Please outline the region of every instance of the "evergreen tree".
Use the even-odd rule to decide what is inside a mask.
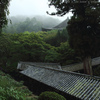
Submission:
[[[9,5],[10,0],[0,0],[0,34],[2,30],[2,29],[7,23],[8,19],[7,21],[7,16],[9,13],[8,7]]]
[[[69,41],[70,45],[74,50],[78,52],[81,57],[83,61],[84,69],[85,73],[92,75],[91,58],[92,54],[93,56],[94,51],[95,53],[98,52],[99,47],[96,45],[100,43],[100,2],[97,0],[49,0],[50,2],[49,6],[54,5],[58,12],[50,14],[53,15],[60,15],[62,16],[71,11],[73,13],[73,17],[71,19],[68,23],[68,28],[67,26],[69,37]]]

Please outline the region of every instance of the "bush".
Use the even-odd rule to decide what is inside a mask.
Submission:
[[[0,100],[11,100],[9,99],[14,100],[24,100],[24,97],[21,92],[18,91],[13,88],[5,88],[7,89],[0,87],[0,97],[1,99]],[[24,95],[25,95],[25,94],[24,93]]]
[[[20,83],[14,80],[14,78],[13,80],[11,76],[6,74],[1,71],[0,72],[0,100],[37,100],[37,97],[34,96],[31,91],[30,92],[26,86],[23,86],[23,81],[20,82]]]
[[[66,100],[64,96],[63,98],[63,96],[58,94],[59,93],[53,92],[46,91],[46,92],[41,93],[38,99],[39,100]]]
[[[100,76],[100,66],[99,66],[97,67],[96,67],[93,69],[95,77],[96,76]]]

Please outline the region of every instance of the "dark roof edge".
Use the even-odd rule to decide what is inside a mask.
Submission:
[[[61,70],[60,69],[56,69],[48,67],[40,66],[35,66],[38,67],[51,70],[60,72],[72,74],[81,76],[86,77],[90,77],[94,79],[94,78],[100,81],[100,77],[96,76],[86,75],[88,74],[82,74],[74,72]],[[31,66],[33,65],[29,64],[27,65],[31,65]]]

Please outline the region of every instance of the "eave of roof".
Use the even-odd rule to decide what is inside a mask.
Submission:
[[[57,89],[66,93],[74,96],[80,99],[85,100],[99,100],[100,98],[100,79],[99,77],[91,76],[83,74],[81,74],[73,72],[64,71],[51,68],[46,68],[38,66],[27,65],[29,66],[24,70],[19,73],[23,73],[21,74],[25,75],[29,77],[45,84],[49,86]]]
[[[65,27],[66,29],[67,23],[69,19],[67,17],[67,19],[63,21],[63,22],[56,26],[52,28],[43,28],[42,26],[42,31],[46,31],[55,30],[63,30]]]

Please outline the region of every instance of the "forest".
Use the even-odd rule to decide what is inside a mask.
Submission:
[[[70,64],[78,61],[78,57],[77,59],[76,56],[75,51],[70,48],[67,39],[68,41],[68,34],[65,34],[66,30],[60,31],[62,32],[55,30],[51,30],[53,31],[45,32],[40,31],[38,32],[28,32],[28,31],[21,33],[17,34],[17,33],[12,34],[10,33],[2,33],[0,37],[0,55],[1,57],[0,62],[1,66],[5,66],[4,70],[5,69],[10,70],[10,67],[12,70],[14,66],[16,66],[19,61],[23,61],[38,62],[59,62],[64,65],[65,64]],[[15,68],[16,70],[16,67]]]
[[[72,64],[75,63],[82,62],[82,60],[80,56],[75,50],[70,47],[69,42],[69,37],[67,29],[63,29],[62,31],[57,30],[53,30],[45,32],[46,31],[41,31],[41,23],[45,22],[44,21],[36,20],[40,17],[36,18],[24,18],[20,16],[17,20],[17,17],[11,17],[11,19],[12,23],[8,23],[8,25],[2,29],[4,30],[0,36],[0,54],[1,58],[0,61],[0,65],[3,66],[2,68],[8,71],[12,71],[16,70],[16,67],[19,61],[38,62],[48,62],[59,63],[62,65]],[[46,26],[51,27],[57,25],[60,21],[53,19],[52,23],[50,24],[44,23],[44,27]],[[96,57],[100,54],[93,54],[91,58]],[[51,21],[47,19],[49,18],[46,19],[49,21]],[[36,26],[31,26],[34,25]]]
[[[55,98],[51,100],[66,100],[63,96],[57,94],[52,92],[47,92],[43,94],[41,93],[39,97],[34,95],[24,86],[23,81],[21,82],[17,82],[12,79],[12,77],[16,79],[18,81],[25,79],[25,80],[30,86],[32,83],[32,89],[33,87],[37,87],[39,88],[35,82],[35,85],[30,81],[27,80],[31,78],[24,78],[17,68],[17,64],[21,61],[26,62],[43,62],[58,63],[63,66],[63,65],[67,65],[81,62],[84,64],[82,66],[84,71],[83,74],[71,72],[66,71],[69,75],[68,76],[72,75],[72,78],[66,76],[68,82],[65,86],[66,81],[62,80],[59,78],[60,81],[53,80],[58,83],[57,87],[59,87],[57,91],[60,93],[61,91],[61,87],[63,94],[66,90],[66,95],[68,100],[71,95],[74,99],[74,97],[78,99],[82,96],[82,100],[84,96],[85,97],[91,99],[91,98],[95,99],[99,99],[100,98],[99,93],[99,80],[100,72],[100,65],[92,66],[93,65],[92,58],[99,57],[100,57],[100,5],[100,1],[98,0],[88,0],[90,1],[77,0],[71,1],[67,0],[46,0],[48,1],[48,5],[49,7],[53,6],[56,10],[56,11],[53,10],[52,12],[46,11],[46,14],[51,15],[63,16],[67,14],[72,13],[72,15],[68,21],[67,22],[67,26],[61,30],[42,31],[43,27],[44,29],[46,28],[51,29],[60,23],[62,22],[58,19],[54,19],[50,17],[42,16],[33,16],[29,17],[23,16],[16,16],[8,17],[9,13],[9,9],[10,1],[12,0],[1,0],[0,3],[0,71],[0,79],[1,77],[0,84],[0,98],[3,100],[10,100],[8,99],[15,100],[32,100],[47,100],[50,96],[50,100],[53,96]],[[62,88],[60,84],[64,84],[65,89]],[[74,74],[80,76],[75,79]],[[84,78],[80,78],[81,75],[87,79],[85,81]],[[71,88],[68,90],[69,85],[67,84],[71,84]],[[39,11],[42,12],[42,10],[40,7]],[[21,13],[28,12],[25,10]],[[87,86],[86,85],[86,83],[90,83]],[[42,88],[40,86],[39,92]],[[95,79],[97,80],[93,82],[94,78]],[[34,13],[38,11],[32,11]],[[11,76],[7,75],[7,73],[11,75]],[[90,76],[90,79],[86,78]],[[75,82],[73,82],[68,80],[72,80]],[[83,81],[85,84],[81,84]],[[23,8],[22,5],[20,10]],[[52,75],[47,74],[51,77]],[[38,8],[39,8],[39,2],[38,4]],[[65,70],[64,72],[64,76],[65,76]],[[85,93],[89,94],[87,95],[87,97]],[[32,7],[36,7],[34,6],[32,5]],[[28,8],[28,6],[24,7]],[[34,81],[33,77],[32,81]],[[79,84],[79,88],[78,86],[77,84]],[[61,77],[61,74],[57,74],[60,75]],[[58,76],[55,77],[58,78]],[[47,82],[50,83],[50,81]],[[30,71],[30,66],[29,69]],[[85,91],[82,90],[87,90]]]
[[[59,24],[61,21],[57,19],[49,17],[44,16],[40,15],[42,16],[37,15],[39,16],[29,16],[31,17],[23,16],[13,16],[8,18],[9,20],[8,21],[8,25],[7,26],[3,28],[3,32],[8,33],[21,33],[26,31],[33,32],[33,31],[36,32],[41,31],[42,26],[43,27],[47,28],[51,28]]]

